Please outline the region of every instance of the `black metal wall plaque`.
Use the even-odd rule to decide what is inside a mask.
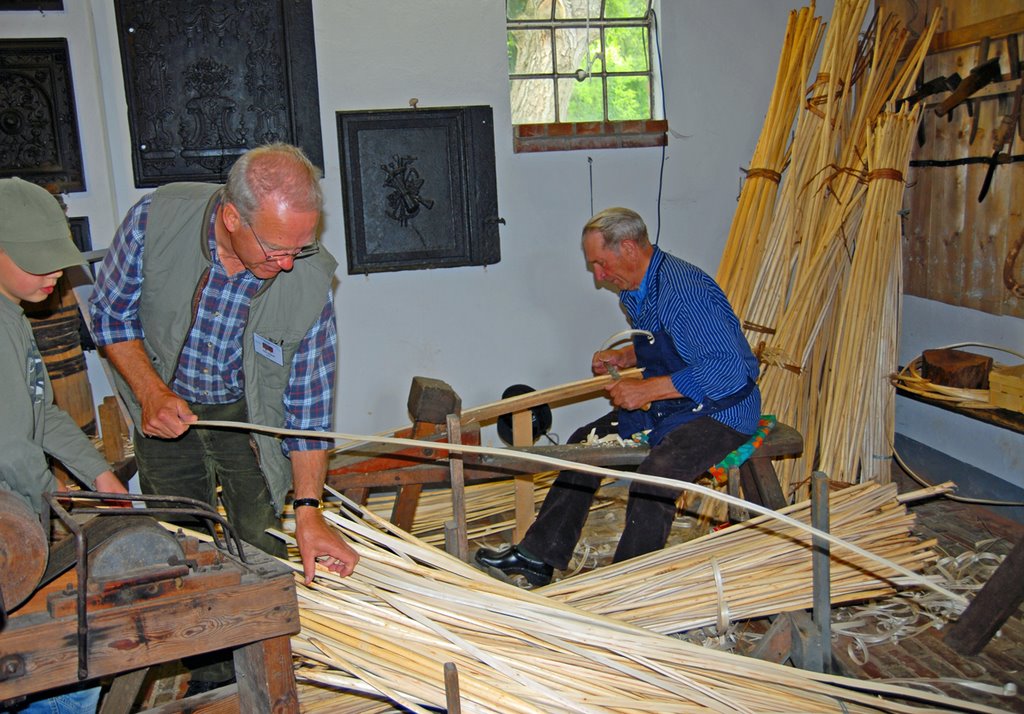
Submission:
[[[10,10],[17,11],[21,10],[44,11],[56,11],[63,10],[63,0],[0,0],[0,11],[6,11]]]
[[[90,253],[92,249],[91,235],[88,217],[69,217],[68,221],[72,239],[76,247],[84,254]],[[81,341],[82,349],[86,351],[97,349],[85,321],[81,316],[81,309],[79,309],[79,336]],[[95,266],[90,263],[87,267],[89,280],[95,280]]]
[[[67,41],[63,38],[0,40],[0,178],[17,176],[40,185],[51,187],[60,193],[85,191],[85,183]]]
[[[486,105],[454,108],[412,109],[337,113],[346,227],[346,248],[349,274],[416,269],[495,264],[500,258],[492,109]]]
[[[323,167],[323,159],[311,0],[248,0],[244,2],[212,3],[207,0],[116,0],[115,7],[127,98],[135,183],[137,187],[152,187],[175,181],[223,181],[235,160],[248,149],[278,140],[301,146],[314,164]]]
[[[73,242],[80,252],[87,253],[92,251],[92,246],[91,235],[88,217],[70,217],[68,221]]]

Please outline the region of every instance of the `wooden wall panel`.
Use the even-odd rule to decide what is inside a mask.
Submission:
[[[937,5],[944,8],[944,21],[932,47],[949,47],[928,56],[922,77],[925,81],[955,73],[964,79],[982,59],[978,34],[992,33],[986,58],[999,57],[1002,79],[977,92],[971,105],[977,117],[977,132],[971,142],[972,117],[963,103],[948,118],[936,116],[935,108],[950,94],[945,92],[928,97],[922,120],[923,143],[914,147],[904,206],[904,293],[996,314],[1024,317],[1024,300],[1011,290],[1015,282],[1024,284],[1024,262],[1019,258],[1007,276],[1007,257],[1024,230],[1024,141],[1016,130],[1008,153],[1016,162],[998,164],[985,200],[977,201],[993,152],[993,138],[1005,115],[1012,111],[1014,91],[1022,80],[1012,76],[1007,42],[1017,42],[1019,55],[1024,56],[1024,0],[1007,0],[1000,2],[957,0],[914,2],[900,0],[885,4],[904,18],[912,29],[919,28]],[[934,166],[925,162],[947,162],[953,165]]]

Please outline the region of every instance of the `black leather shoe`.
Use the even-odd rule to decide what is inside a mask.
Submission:
[[[500,571],[506,575],[523,575],[532,586],[539,587],[550,583],[553,575],[553,567],[543,562],[526,556],[515,545],[501,550],[482,548],[478,549],[475,555],[476,562],[482,566]]]

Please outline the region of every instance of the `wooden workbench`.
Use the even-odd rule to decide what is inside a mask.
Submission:
[[[108,593],[91,594],[88,614],[87,679],[79,680],[78,625],[75,609],[75,575],[73,570],[36,592],[24,605],[14,612],[0,635],[0,701],[106,676],[126,674],[153,665],[224,648],[232,648],[238,684],[217,697],[207,692],[191,711],[200,711],[202,704],[217,701],[217,711],[262,712],[299,712],[289,637],[301,629],[292,570],[251,546],[245,546],[246,564],[202,543],[197,566],[185,577],[124,587]]]

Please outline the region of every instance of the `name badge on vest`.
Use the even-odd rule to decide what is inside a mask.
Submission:
[[[283,350],[281,345],[277,344],[266,338],[254,333],[254,345],[257,353],[278,365],[283,365]]]

